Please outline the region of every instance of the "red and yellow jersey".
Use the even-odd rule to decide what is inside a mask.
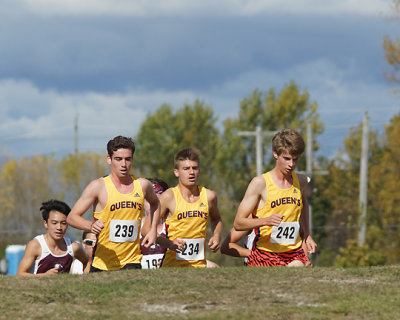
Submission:
[[[286,252],[300,247],[302,242],[300,235],[300,226],[299,221],[303,205],[299,181],[296,173],[292,172],[293,184],[289,189],[281,189],[274,183],[269,172],[263,174],[266,184],[267,200],[264,206],[256,210],[255,215],[256,218],[265,218],[275,214],[280,214],[284,216],[283,220],[279,226],[264,226],[255,229],[256,237],[256,241],[255,245],[257,249],[272,252]]]
[[[102,270],[118,270],[130,263],[140,263],[142,256],[140,249],[140,230],[144,207],[144,197],[140,181],[132,176],[134,186],[132,192],[128,194],[122,194],[116,188],[110,177],[106,176],[104,180],[108,196],[107,203],[103,210],[93,213],[95,220],[101,219],[104,223],[104,228],[99,235],[97,243],[95,248],[92,266]]]
[[[190,203],[183,198],[178,187],[171,188],[174,194],[176,206],[175,212],[165,220],[166,232],[166,236],[171,240],[183,239],[186,243],[185,249],[179,254],[171,250],[167,250],[162,263],[162,267],[206,267],[205,248],[206,233],[209,213],[209,208],[206,188],[199,186],[200,196],[196,202]]]

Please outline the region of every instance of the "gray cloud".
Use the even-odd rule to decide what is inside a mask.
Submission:
[[[165,102],[177,108],[198,98],[211,105],[221,121],[229,116],[235,116],[241,99],[257,88],[265,91],[272,87],[279,90],[292,79],[318,103],[322,119],[326,122],[327,130],[323,137],[331,149],[337,148],[346,134],[348,126],[361,122],[364,109],[369,108],[372,117],[382,126],[398,109],[382,73],[386,68],[381,43],[384,34],[396,35],[393,24],[375,13],[385,8],[384,1],[336,1],[322,6],[318,0],[297,1],[289,7],[287,1],[168,1],[168,8],[160,1],[64,1],[53,7],[48,0],[6,1],[0,13],[0,58],[3,62],[0,66],[0,145],[9,149],[17,156],[49,152],[66,153],[73,150],[73,119],[79,112],[81,149],[103,150],[105,142],[116,134],[134,135],[148,112],[152,112]],[[335,144],[330,137],[332,130],[340,127],[340,134],[334,132]]]
[[[9,21],[10,32],[0,35],[0,44],[3,49],[0,54],[0,59],[8,62],[0,66],[0,77],[7,78],[27,79],[43,88],[55,88],[59,90],[73,90],[120,91],[127,86],[144,87],[151,89],[162,88],[168,90],[199,88],[210,88],[242,73],[255,68],[276,70],[293,67],[306,61],[323,58],[330,59],[344,66],[352,59],[358,63],[359,72],[375,76],[383,71],[378,69],[376,63],[383,69],[384,65],[381,48],[381,40],[387,26],[380,18],[371,19],[352,17],[297,17],[280,15],[267,19],[263,17],[245,18],[230,17],[226,18],[188,19],[183,18],[135,19],[122,18],[116,19],[105,19],[81,17],[76,19],[47,17],[36,19]]]
[[[299,14],[339,14],[348,13],[360,15],[374,15],[386,8],[387,2],[384,0],[338,0],[329,2],[317,0],[296,0],[298,1],[287,0],[221,0],[217,2],[212,0],[194,0],[190,1],[180,0],[169,0],[168,2],[161,0],[146,1],[136,0],[88,0],[84,1],[76,0],[72,0],[60,2],[55,2],[51,0],[14,0],[13,8],[17,7],[21,10],[25,10],[40,15],[106,15],[129,16],[145,16],[186,15],[194,16],[199,15],[235,15],[244,16],[263,15],[272,13]]]

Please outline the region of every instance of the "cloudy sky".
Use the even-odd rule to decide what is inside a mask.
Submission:
[[[135,135],[147,113],[155,111],[163,103],[169,103],[176,109],[199,98],[210,104],[221,122],[227,117],[236,115],[239,109],[239,101],[257,88],[265,92],[272,87],[279,91],[292,80],[308,91],[312,100],[318,102],[320,115],[326,126],[325,133],[318,139],[322,147],[321,153],[331,157],[340,146],[350,127],[361,123],[365,110],[369,112],[372,128],[380,131],[399,110],[399,98],[392,94],[394,87],[385,80],[382,72],[390,70],[384,60],[382,42],[384,34],[395,38],[400,36],[399,24],[388,18],[391,0],[167,0],[67,0],[0,0],[0,154],[18,157],[36,154],[49,154],[64,155],[74,151],[74,118],[79,115],[79,150],[104,151],[106,142],[115,135]]]

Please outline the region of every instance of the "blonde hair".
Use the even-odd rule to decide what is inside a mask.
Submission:
[[[304,152],[305,148],[305,143],[301,135],[296,131],[292,129],[282,129],[273,136],[272,141],[272,150],[278,154],[276,155],[281,155],[285,151],[289,152],[290,155],[299,156]]]

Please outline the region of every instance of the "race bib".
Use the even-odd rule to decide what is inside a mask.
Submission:
[[[120,243],[136,241],[138,233],[138,221],[136,220],[111,220],[110,223],[110,231],[109,240],[112,242]]]
[[[204,248],[204,238],[201,238],[197,239],[178,239],[186,242],[184,249],[179,253],[176,253],[176,260],[203,260],[205,259]]]
[[[142,269],[154,269],[159,268],[159,264],[160,264],[164,254],[150,254],[148,255],[143,255],[141,261]]]
[[[279,226],[273,226],[271,235],[270,240],[271,243],[288,244],[295,244],[297,240],[300,228],[299,222],[295,221],[297,222],[281,222]]]

